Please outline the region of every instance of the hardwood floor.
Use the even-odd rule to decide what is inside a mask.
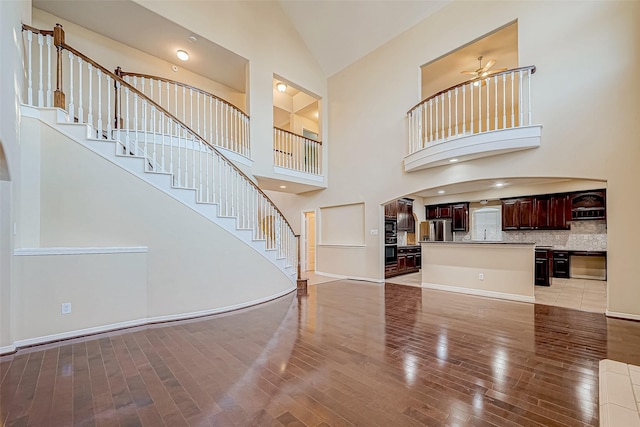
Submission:
[[[578,311],[561,307],[516,303],[390,284],[383,286],[343,280],[309,287],[308,295],[292,294],[254,308],[207,318],[138,328],[23,350],[0,359],[0,421],[6,426],[139,426],[251,426],[345,426],[435,426],[598,425],[598,360],[605,358],[640,365],[640,323],[606,318],[603,314]]]

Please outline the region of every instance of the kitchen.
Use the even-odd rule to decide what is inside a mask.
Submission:
[[[426,222],[420,223],[418,233],[422,260],[422,273],[417,277],[394,277],[394,283],[406,282],[421,286],[480,295],[604,312],[606,301],[606,189],[596,189],[547,194],[538,194],[472,202],[445,203],[425,206]],[[517,273],[510,268],[519,262],[512,260],[510,265],[488,265],[521,247],[523,252],[522,271]],[[464,265],[464,260],[478,259],[486,256],[486,265],[473,264]],[[439,266],[431,265],[445,251],[451,252],[449,258],[438,260]],[[441,223],[444,236],[434,235],[434,225]],[[446,249],[443,244],[432,242],[437,238],[445,241],[451,247]],[[526,284],[524,288],[515,291],[515,282]],[[429,260],[429,251],[435,251]],[[499,251],[500,247],[509,251]]]

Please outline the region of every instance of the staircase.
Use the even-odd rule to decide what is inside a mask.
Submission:
[[[22,107],[22,115],[36,118],[111,162],[126,170],[231,233],[255,251],[261,254],[286,275],[293,284],[296,280],[297,240],[289,223],[272,201],[241,171],[204,138],[157,103],[116,75],[66,44],[62,27],[57,27],[52,31],[44,31],[25,26],[24,30],[27,71],[26,105]],[[52,68],[52,57],[57,57],[57,69]],[[247,131],[237,133],[248,139]]]

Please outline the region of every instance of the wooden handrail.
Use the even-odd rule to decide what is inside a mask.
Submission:
[[[53,36],[55,31],[51,30],[41,30],[25,24],[22,25],[22,30],[27,30],[32,32],[36,34],[40,34]]]
[[[536,71],[536,65],[531,65],[533,66],[528,66],[511,69],[489,75],[491,76],[469,80],[440,91],[421,101],[411,108],[407,113],[407,115],[417,108],[421,105],[436,97],[448,92],[459,87],[461,87],[475,81],[480,81],[492,78],[501,75],[526,70],[531,70],[531,74],[534,74]]]
[[[196,91],[209,96],[222,102],[232,107],[240,112],[248,118],[249,118],[249,115],[245,113],[239,108],[233,104],[215,95],[203,90],[193,86],[177,81],[157,76],[147,74],[131,72],[127,72],[123,71],[119,66],[117,69],[117,74],[122,77],[128,76],[145,78],[149,79],[158,80]]]
[[[274,126],[274,129],[276,129],[282,132],[284,132],[292,135],[298,137],[305,139],[318,144],[322,146],[322,142],[317,140],[312,139],[284,129],[277,127]]]
[[[226,158],[223,154],[196,132],[173,115],[123,79],[80,52],[65,43],[63,35],[60,47],[83,59],[83,60],[121,84],[154,106],[158,110],[185,128],[189,132],[198,138],[207,145],[223,159],[267,200],[269,201],[274,208],[281,216],[291,231],[294,236],[295,234],[291,225],[285,216],[270,198],[243,172],[232,162]],[[32,27],[23,24],[23,29],[33,31]]]

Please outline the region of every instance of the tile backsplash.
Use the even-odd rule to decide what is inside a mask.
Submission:
[[[502,241],[507,242],[534,242],[538,245],[551,246],[555,249],[603,251],[607,250],[607,238],[606,221],[593,220],[589,221],[574,221],[570,223],[570,230],[538,230],[502,231]],[[463,234],[456,232],[455,241],[471,241],[471,232]]]

